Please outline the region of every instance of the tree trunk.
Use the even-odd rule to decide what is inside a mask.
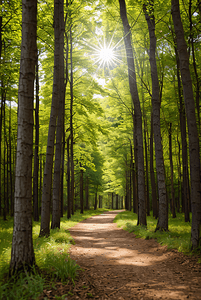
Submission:
[[[90,209],[89,204],[89,187],[88,176],[86,176],[85,187],[85,195],[86,205],[86,209],[89,210]]]
[[[161,140],[160,117],[160,89],[159,85],[157,67],[155,54],[156,48],[155,24],[154,11],[154,0],[149,0],[149,14],[147,11],[147,7],[148,6],[144,5],[144,11],[146,20],[148,25],[150,41],[150,46],[149,57],[151,69],[152,87],[152,101],[153,123],[153,127],[155,146],[156,167],[158,184],[159,202],[159,210],[158,221],[157,225],[156,230],[163,230],[168,231],[168,219],[167,204],[166,193],[165,178],[164,165],[162,144]]]
[[[147,142],[147,136],[148,134],[146,129],[147,129],[146,123],[144,119],[144,136],[145,152],[146,169],[146,202],[147,216],[150,216],[150,211],[149,194],[149,174],[148,159]]]
[[[59,91],[58,100],[59,104],[58,111],[57,130],[56,135],[56,143],[55,158],[54,167],[53,188],[52,211],[52,220],[51,227],[52,229],[56,228],[60,228],[61,203],[61,193],[63,193],[63,189],[61,192],[61,174],[62,152],[62,148],[63,126],[64,102],[65,97],[64,82],[64,50],[63,52],[64,46],[64,0],[59,0],[59,8],[58,6],[59,14],[59,70],[59,80],[58,85]]]
[[[184,37],[183,26],[181,20],[179,5],[179,0],[172,0],[172,15],[176,37],[177,47],[179,56],[181,76],[183,85],[184,98],[186,114],[187,118],[188,129],[189,143],[190,165],[191,181],[191,191],[192,219],[191,236],[192,248],[197,248],[201,243],[200,235],[201,225],[201,207],[200,170],[199,147],[199,143],[195,111],[195,107],[193,95],[192,83],[190,74],[189,63],[189,59],[187,50],[187,46]]]
[[[73,56],[72,47],[72,26],[71,24],[70,31],[70,56],[71,62],[70,81],[70,98],[71,96],[70,103],[70,133],[71,139],[70,156],[71,174],[71,204],[72,214],[74,214],[74,146],[74,142],[73,123],[73,102],[74,98],[73,91],[73,65],[72,54]]]
[[[36,71],[36,97],[35,116],[35,145],[34,160],[34,164],[33,183],[33,213],[34,221],[39,221],[38,202],[38,182],[39,162],[38,150],[39,144],[39,87],[38,64],[38,56],[37,54]]]
[[[151,182],[152,198],[153,216],[156,220],[158,217],[158,205],[156,189],[155,176],[154,171],[154,167],[153,163],[154,161],[153,144],[153,112],[151,115],[151,125],[150,142],[150,174]]]
[[[182,87],[180,78],[179,61],[179,57],[176,45],[175,46],[175,51],[177,70],[178,91],[179,103],[180,123],[181,138],[182,144],[182,158],[183,172],[182,193],[182,202],[184,207],[185,217],[185,222],[189,222],[190,221],[189,208],[189,187],[188,166],[188,151],[187,146],[186,125],[186,117],[185,110],[182,97]]]
[[[171,193],[172,209],[172,217],[175,218],[176,218],[175,200],[174,183],[173,172],[173,168],[172,151],[172,123],[170,123],[169,126],[169,154],[170,164],[171,180]]]
[[[196,83],[195,82],[196,90],[195,88],[196,96],[196,102],[195,100],[197,110],[198,122],[199,135],[201,134],[201,130],[200,111],[200,82],[198,74],[196,61],[194,45],[193,31],[192,14],[192,0],[189,0],[189,15],[190,33],[190,41],[192,49],[193,66],[194,70],[195,77]]]
[[[95,197],[94,210],[97,210],[97,192],[96,190]]]
[[[71,217],[71,196],[70,179],[70,144],[69,146],[70,135],[67,139],[67,201],[68,205],[67,218],[70,219]]]
[[[118,202],[118,198],[119,198],[118,194],[116,194],[116,209],[118,210],[119,209]]]
[[[35,260],[32,237],[32,166],[33,144],[33,112],[34,86],[35,66],[37,54],[36,42],[37,16],[37,0],[22,0],[22,43],[21,50],[20,73],[18,96],[18,125],[17,148],[16,170],[15,179],[15,190],[14,213],[14,222],[11,257],[10,268],[10,274],[12,274],[20,270],[20,269],[29,268],[35,264]]]
[[[50,233],[50,209],[51,199],[52,177],[53,162],[54,150],[55,134],[58,111],[59,87],[60,74],[59,70],[60,62],[60,26],[59,17],[60,19],[59,10],[59,0],[54,0],[54,36],[55,40],[54,61],[54,75],[52,101],[50,118],[48,136],[45,167],[43,181],[42,205],[41,210],[41,221],[40,236],[48,236]]]
[[[13,180],[12,163],[12,149],[11,132],[11,108],[12,110],[11,105],[11,99],[10,101],[10,105],[9,122],[9,156],[10,172],[10,200],[11,216],[15,215],[14,214],[14,204],[13,197],[14,199],[13,194]]]
[[[83,214],[84,210],[84,206],[83,191],[83,169],[81,169],[80,172],[80,213]]]
[[[139,219],[139,225],[147,225],[146,216],[146,210],[145,191],[144,168],[143,142],[142,127],[142,117],[140,103],[139,98],[136,81],[136,77],[134,61],[132,45],[131,40],[131,33],[130,28],[127,17],[126,7],[125,0],[119,0],[120,8],[120,13],[124,29],[124,41],[126,50],[128,70],[129,82],[130,91],[134,108],[134,114],[136,122],[137,147],[137,157],[138,163],[137,161],[138,179],[138,193],[139,209],[138,213]],[[134,142],[135,144],[135,139]]]

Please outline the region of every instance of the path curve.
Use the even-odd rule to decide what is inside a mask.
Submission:
[[[98,216],[94,216],[81,222],[69,229],[75,243],[70,250],[70,255],[85,271],[81,276],[82,284],[87,289],[83,293],[74,291],[74,296],[68,299],[85,299],[92,294],[94,299],[117,299],[121,300],[132,299],[197,299],[201,299],[201,266],[196,263],[196,258],[190,258],[176,251],[167,251],[165,247],[160,245],[154,240],[145,240],[135,238],[134,234],[130,233],[119,228],[113,221],[115,217],[120,211],[106,212]]]

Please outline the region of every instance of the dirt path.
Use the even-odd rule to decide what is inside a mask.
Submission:
[[[138,299],[142,300],[151,299],[201,299],[201,265],[197,264],[197,258],[191,258],[175,251],[167,251],[165,247],[160,246],[155,240],[148,240],[136,239],[134,235],[119,228],[113,221],[116,215],[119,211],[107,212],[101,215],[92,217],[79,223],[69,230],[74,239],[75,243],[70,250],[70,256],[85,270],[80,275],[77,281],[73,284],[63,285],[59,282],[55,288],[50,291],[44,291],[43,298],[39,299],[63,299],[67,300],[74,299],[88,299],[90,298],[103,300],[107,299],[116,300]]]
[[[84,299],[87,295],[93,294],[95,299],[169,299],[201,299],[201,266],[196,263],[197,259],[191,259],[175,251],[167,251],[165,247],[160,246],[155,240],[148,240],[136,239],[134,235],[127,232],[117,227],[113,220],[118,212],[108,212],[98,216],[95,216],[80,223],[69,230],[75,241],[75,245],[71,247],[70,255],[85,271],[81,281],[83,281],[82,285],[88,287],[88,291],[76,295],[73,299]]]

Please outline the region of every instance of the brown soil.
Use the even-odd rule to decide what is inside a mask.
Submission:
[[[130,299],[201,299],[201,265],[197,263],[198,258],[186,256],[176,251],[168,251],[165,247],[160,245],[154,240],[149,240],[137,239],[134,234],[125,231],[117,227],[113,220],[116,215],[119,211],[111,211],[101,215],[92,217],[79,223],[69,230],[74,239],[75,243],[70,250],[70,255],[84,271],[79,272],[79,277],[74,286],[73,284],[66,286],[58,283],[57,290],[43,293],[49,299],[56,299],[54,295],[61,296],[65,294],[64,299],[113,299],[117,300]]]

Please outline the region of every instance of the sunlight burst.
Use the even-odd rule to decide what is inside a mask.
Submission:
[[[100,59],[104,62],[108,63],[109,62],[113,60],[114,58],[114,56],[113,49],[108,47],[103,47],[105,48],[102,48],[99,52]]]
[[[121,63],[121,61],[122,60],[118,59],[118,47],[121,40],[116,44],[113,47],[112,44],[113,36],[108,45],[106,43],[104,38],[104,42],[102,44],[97,38],[98,44],[93,46],[89,45],[90,48],[94,50],[93,56],[94,58],[94,64],[98,64],[99,66],[98,68],[104,67],[108,67],[108,69],[113,66],[115,66],[119,63]]]

